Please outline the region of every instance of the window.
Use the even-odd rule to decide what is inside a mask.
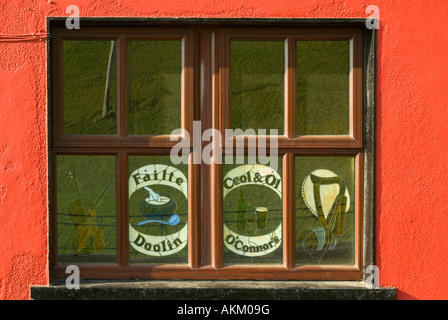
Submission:
[[[332,28],[235,26],[211,24],[163,26],[149,25],[137,26],[86,26],[76,31],[54,26],[51,56],[51,109],[52,127],[50,147],[51,161],[51,272],[54,277],[64,277],[66,265],[78,264],[83,278],[225,279],[326,279],[355,280],[363,277],[364,176],[363,109],[363,30],[358,28]],[[173,149],[182,144],[188,162],[173,159]],[[210,154],[214,160],[210,163],[203,159]],[[225,135],[231,129],[234,135]]]

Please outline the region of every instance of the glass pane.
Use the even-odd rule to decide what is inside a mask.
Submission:
[[[282,264],[282,259],[282,174],[282,160],[278,159],[279,168],[275,170],[271,167],[259,164],[248,164],[247,157],[243,164],[224,164],[223,215],[224,264]]]
[[[354,158],[350,157],[296,157],[295,164],[296,216],[296,264],[301,265],[353,265],[355,254],[355,184]]]
[[[64,89],[64,134],[116,134],[116,121],[117,99],[116,76],[116,54],[115,41],[85,41],[65,40],[63,43],[64,57],[63,62],[64,73],[63,77]]]
[[[116,161],[115,156],[83,156],[62,155],[57,157],[57,242],[58,262],[63,263],[117,263],[116,195]]]
[[[164,134],[171,134],[172,131],[181,127],[181,83],[182,61],[182,44],[181,40],[140,40],[136,41],[129,41],[129,80],[130,84],[129,93],[129,134],[149,134],[153,135]]]
[[[349,41],[297,41],[297,135],[349,135],[349,92],[350,52]]]
[[[130,263],[173,264],[188,264],[188,179],[188,166],[183,164],[177,165],[172,164],[169,156],[129,156],[129,223]]]
[[[231,41],[231,127],[233,130],[240,129],[244,131],[248,129],[254,129],[257,134],[259,129],[267,129],[266,134],[269,134],[269,129],[277,129],[280,136],[284,133],[284,76],[285,72],[284,41]]]

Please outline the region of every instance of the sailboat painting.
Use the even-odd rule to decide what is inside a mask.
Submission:
[[[155,193],[152,189],[148,187],[143,187],[148,191],[148,195],[143,198],[140,202],[139,207],[140,212],[150,220],[142,221],[137,225],[142,225],[148,223],[160,223],[168,225],[176,225],[179,223],[180,219],[179,215],[176,214],[177,204],[175,200],[168,195],[163,193]]]

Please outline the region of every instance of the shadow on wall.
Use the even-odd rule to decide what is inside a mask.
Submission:
[[[407,293],[402,291],[402,290],[397,289],[397,300],[418,300],[417,298]]]

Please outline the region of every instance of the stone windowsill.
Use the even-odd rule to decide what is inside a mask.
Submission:
[[[332,300],[336,299],[351,300],[396,300],[396,288],[381,288],[371,289],[366,287],[364,282],[328,281],[217,281],[175,281],[171,280],[163,281],[158,280],[144,281],[115,281],[81,280],[79,290],[67,289],[64,281],[55,282],[47,286],[31,286],[31,299],[38,300],[55,300],[66,299],[75,300],[79,299],[86,300],[209,300],[244,300],[248,299],[263,300],[315,300],[319,299]]]

